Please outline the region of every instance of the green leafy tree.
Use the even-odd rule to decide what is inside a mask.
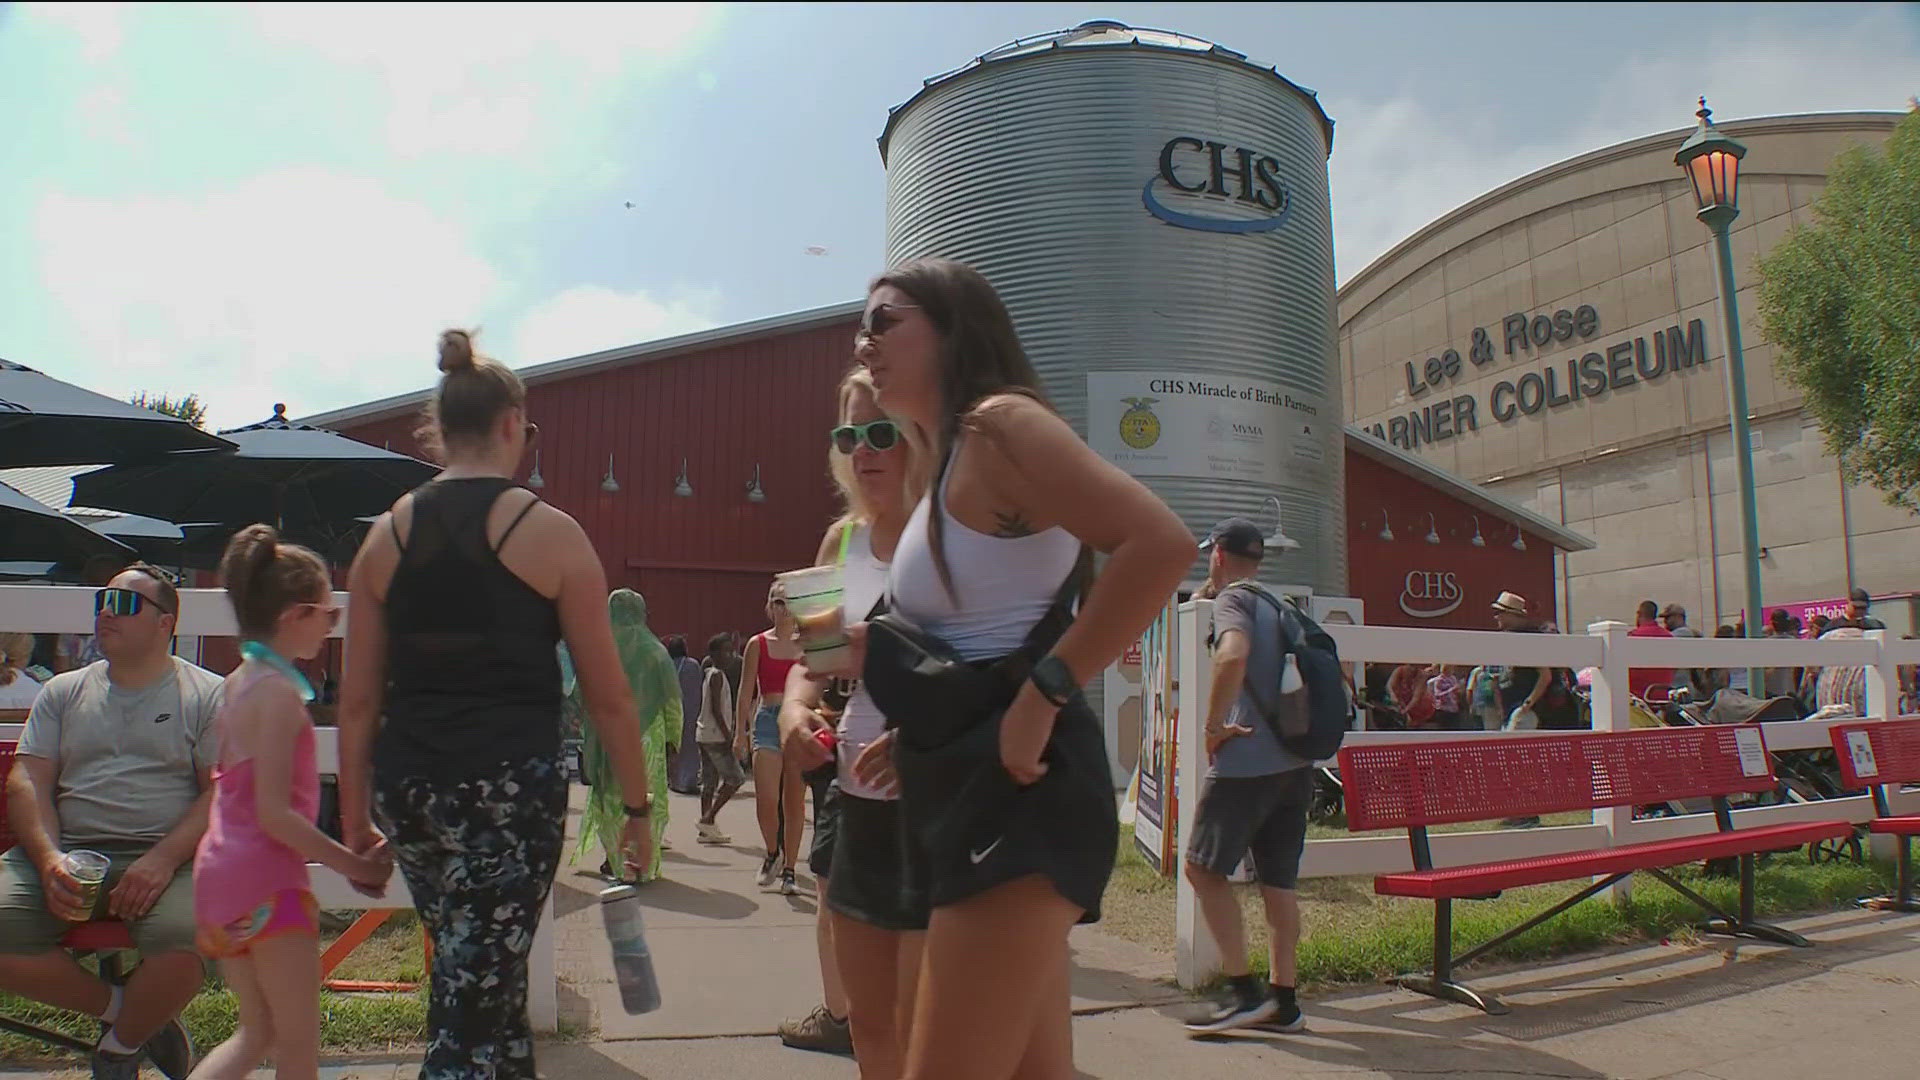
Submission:
[[[149,409],[155,412],[185,421],[197,428],[204,428],[208,406],[195,394],[188,394],[177,399],[164,395],[153,396],[144,391],[129,400],[131,404]]]
[[[1801,393],[1848,480],[1872,483],[1895,505],[1920,511],[1920,112],[1910,112],[1897,126],[1882,151],[1858,146],[1835,159],[1824,192],[1814,205],[1818,223],[1795,230],[1760,261],[1759,310],[1766,337],[1778,350],[1777,367]]]

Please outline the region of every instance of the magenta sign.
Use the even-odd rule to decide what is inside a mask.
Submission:
[[[1816,615],[1825,615],[1830,621],[1846,617],[1848,601],[1845,597],[1833,599],[1785,604],[1767,604],[1766,609],[1768,617],[1774,610],[1784,610],[1801,622],[1803,626]],[[1889,594],[1873,597],[1873,602],[1905,598],[1908,594]]]

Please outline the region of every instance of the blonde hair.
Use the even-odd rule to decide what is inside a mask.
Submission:
[[[12,685],[21,669],[30,663],[34,645],[33,634],[22,632],[0,633],[0,686]]]
[[[873,521],[873,511],[859,485],[852,466],[852,456],[829,444],[829,472],[841,498],[844,512],[838,524],[865,524]],[[909,508],[916,505],[926,489],[925,471],[928,457],[921,435],[911,423],[896,421],[907,457],[903,474],[902,504]],[[855,394],[862,392],[877,403],[878,395],[870,373],[863,367],[855,367],[843,377],[838,390],[837,424],[847,424]]]
[[[452,328],[442,333],[438,348],[438,368],[444,375],[426,407],[415,438],[428,453],[443,457],[448,442],[485,440],[497,417],[508,408],[525,407],[526,388],[516,373],[494,359],[474,352],[472,331]]]

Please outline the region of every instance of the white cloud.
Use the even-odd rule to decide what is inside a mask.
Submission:
[[[517,366],[547,362],[616,347],[698,331],[718,325],[718,294],[707,292],[665,301],[643,292],[623,292],[591,285],[572,288],[532,307],[519,317],[509,339],[513,351],[502,359]]]
[[[99,3],[38,3],[23,6],[23,14],[43,22],[60,26],[77,36],[81,42],[83,59],[96,64],[116,58],[124,42],[123,17],[128,4],[103,2]]]
[[[1485,114],[1442,114],[1425,99],[1410,96],[1371,100],[1329,95],[1328,109],[1340,122],[1331,167],[1339,275],[1344,282],[1397,243],[1444,214],[1505,183],[1578,154],[1691,123],[1695,97],[1705,92],[1718,120],[1789,113],[1843,110],[1898,110],[1920,82],[1920,59],[1875,51],[1871,42],[1912,38],[1899,8],[1833,9],[1841,14],[1822,31],[1754,23],[1722,32],[1702,59],[1690,58],[1694,42],[1672,41],[1664,50],[1641,52],[1592,82],[1592,108],[1547,130],[1518,133],[1509,118]]]
[[[265,418],[274,402],[286,402],[294,414],[416,388],[430,378],[437,332],[445,326],[466,324],[503,290],[500,277],[460,230],[419,205],[394,198],[369,181],[326,171],[284,170],[187,197],[101,198],[54,194],[42,198],[37,217],[43,286],[65,317],[90,382],[134,391],[197,392],[214,407],[213,424],[229,427]]]
[[[565,137],[622,90],[629,74],[660,67],[696,48],[718,24],[719,5],[686,3],[623,5],[544,4],[534,8],[511,5],[409,5],[271,4],[248,9],[262,37],[281,47],[312,50],[340,64],[371,69],[388,99],[385,136],[394,152],[411,156],[448,152],[499,156],[536,152]]]

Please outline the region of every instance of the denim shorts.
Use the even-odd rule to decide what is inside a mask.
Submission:
[[[781,745],[778,726],[779,703],[762,705],[756,714],[752,732],[752,746],[754,750],[780,751]]]

